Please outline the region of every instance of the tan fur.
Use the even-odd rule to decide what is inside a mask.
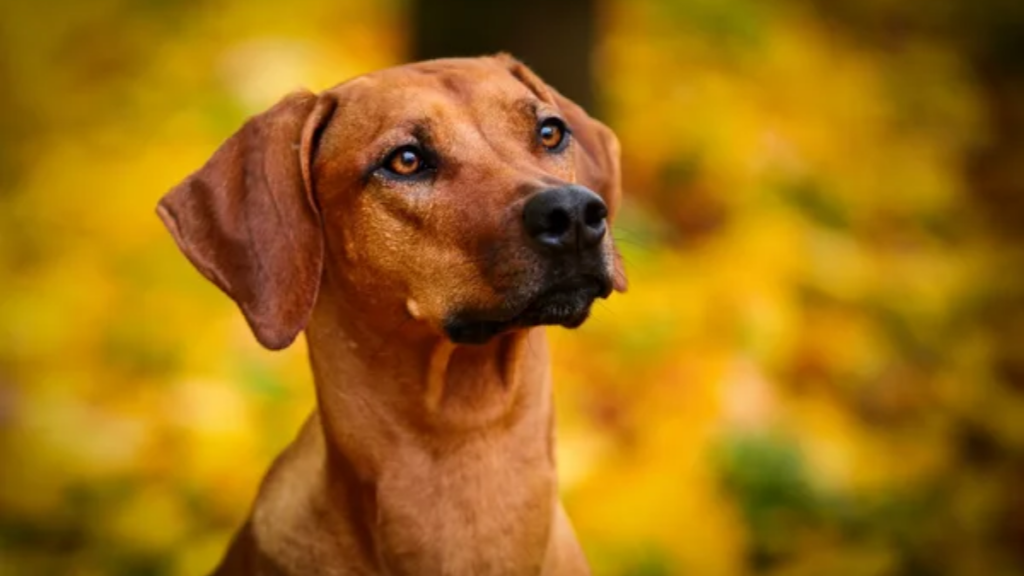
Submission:
[[[618,203],[618,146],[613,134],[510,57],[440,60],[386,70],[355,79],[318,95],[296,94],[245,125],[206,165],[163,198],[158,211],[187,257],[208,277],[238,302],[258,339],[271,349],[285,346],[305,330],[317,393],[317,408],[291,446],[277,460],[263,482],[251,514],[216,573],[275,575],[581,575],[590,573],[557,494],[551,378],[543,328],[513,329],[477,346],[455,345],[443,335],[443,321],[455,309],[501,309],[520,289],[538,281],[537,256],[524,246],[520,221],[525,198],[541,187],[576,181],[602,195],[613,217]],[[446,165],[429,189],[398,185],[362,172],[383,149],[401,143],[413,123],[425,127]],[[538,154],[531,145],[536,110],[559,114],[570,124],[574,139],[567,155]],[[601,247],[616,289],[625,290],[625,279],[609,235]]]

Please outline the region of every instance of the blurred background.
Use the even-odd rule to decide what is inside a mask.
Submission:
[[[0,575],[193,575],[211,570],[246,513],[262,475],[314,405],[303,342],[280,354],[260,349],[233,304],[189,266],[153,213],[157,198],[195,168],[247,118],[301,85],[319,90],[366,71],[425,57],[510,50],[616,130],[623,144],[626,203],[616,233],[631,280],[631,291],[601,304],[582,330],[553,330],[562,492],[597,575],[995,576],[1024,574],[1024,3],[1014,0],[954,0],[918,4],[892,0],[581,0],[494,3],[465,0],[185,0],[12,1],[0,2]]]

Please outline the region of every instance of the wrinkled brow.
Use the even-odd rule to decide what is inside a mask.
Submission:
[[[409,125],[409,133],[419,142],[426,146],[431,146],[435,145],[433,136],[434,132],[433,128],[434,122],[428,118],[413,121]]]
[[[407,118],[391,123],[382,124],[377,134],[373,137],[371,146],[375,148],[393,146],[410,143],[410,138],[424,145],[433,145],[435,139],[434,135],[437,131],[437,120],[424,116]]]
[[[516,100],[513,105],[513,108],[523,113],[530,118],[536,119],[540,114],[541,109],[544,107],[544,103],[536,98],[530,97],[524,97]]]

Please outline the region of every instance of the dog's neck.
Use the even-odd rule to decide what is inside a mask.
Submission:
[[[506,334],[479,346],[456,346],[412,321],[389,330],[380,330],[377,314],[373,324],[360,321],[366,311],[322,298],[307,329],[324,443],[324,490],[330,507],[349,510],[335,517],[347,519],[350,533],[358,533],[392,574],[417,574],[423,566],[434,567],[426,573],[538,573],[548,545],[557,498],[553,440],[553,412],[547,347],[543,328]],[[492,543],[471,553],[466,551],[465,542]],[[529,559],[523,564],[494,565],[503,558]]]
[[[367,315],[366,310],[323,295],[306,330],[321,416],[328,444],[342,451],[361,473],[373,477],[382,467],[377,449],[393,443],[412,445],[438,440],[459,442],[461,437],[477,437],[523,425],[533,426],[539,437],[551,436],[551,392],[547,343],[543,328],[526,329],[500,335],[484,345],[458,346],[397,310],[392,315]]]

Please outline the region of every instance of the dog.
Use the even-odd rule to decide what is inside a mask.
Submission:
[[[544,325],[580,326],[595,300],[627,289],[624,267],[610,231],[621,197],[619,145],[614,133],[509,55],[433,60],[392,68],[357,77],[321,93],[297,92],[249,120],[217,149],[207,163],[162,197],[156,210],[182,252],[199,271],[236,302],[257,340],[269,350],[283,349],[304,330],[316,388],[317,408],[267,474],[248,518],[214,574],[221,575],[584,575],[590,570],[557,493],[551,377]]]

